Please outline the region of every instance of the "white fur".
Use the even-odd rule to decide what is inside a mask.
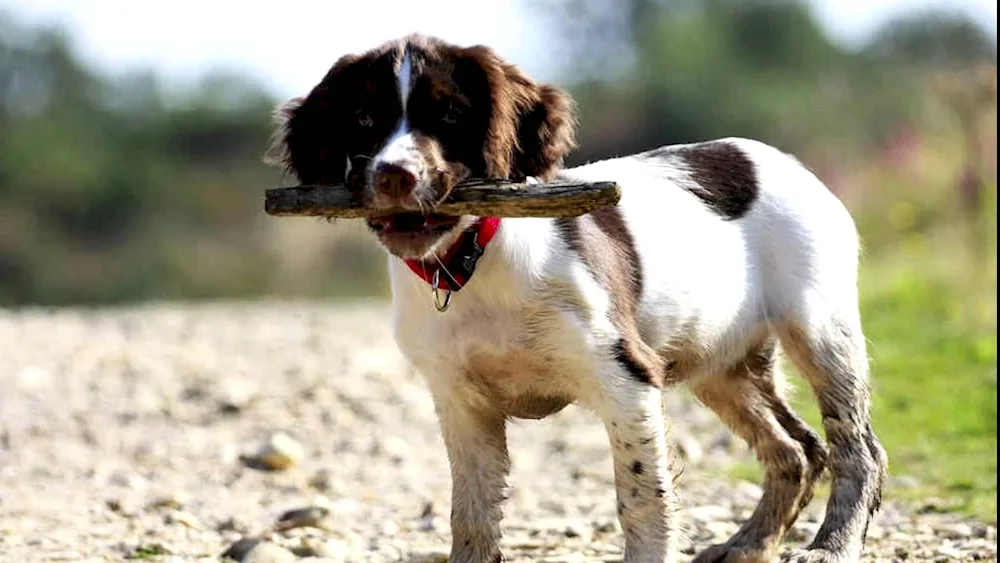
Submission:
[[[417,178],[419,182],[424,183],[428,181],[423,158],[417,145],[406,114],[406,109],[411,89],[412,60],[408,49],[404,55],[397,74],[397,85],[399,90],[402,112],[397,126],[383,147],[369,162],[366,172],[370,179],[380,165],[387,164],[399,167],[407,171]],[[373,194],[377,199],[380,194]]]
[[[397,83],[400,95],[401,105],[403,109],[403,115],[405,119],[407,105],[412,86],[411,82],[412,66],[412,61],[409,49],[406,49],[397,76]]]
[[[666,505],[652,496],[671,480],[663,457],[646,459],[666,452],[657,390],[635,379],[610,357],[609,348],[620,338],[608,317],[610,297],[560,238],[553,219],[505,219],[466,287],[454,294],[449,311],[440,314],[432,304],[429,286],[396,258],[390,258],[394,335],[404,355],[428,379],[441,412],[516,414],[519,398],[558,397],[592,408],[608,426],[611,439],[630,441],[614,447],[618,499],[638,486],[637,505],[620,515],[626,534],[626,561],[665,561],[673,540],[655,512]],[[794,159],[769,146],[745,139],[731,139],[755,165],[760,194],[745,216],[726,222],[682,185],[693,181],[680,162],[624,156],[563,171],[566,177],[584,181],[615,180],[622,188],[621,208],[640,255],[643,280],[639,314],[643,340],[662,355],[693,350],[706,359],[687,375],[719,372],[745,356],[752,337],[766,326],[834,314],[856,316],[857,239],[854,224],[841,203],[807,170]],[[453,510],[465,515],[474,513],[475,494],[492,496],[503,483],[496,466],[484,469],[485,460],[506,459],[506,451],[478,457],[473,453],[483,445],[479,433],[452,426],[455,415],[446,415],[441,419],[455,476],[477,490],[456,496]],[[644,455],[647,468],[640,476],[630,473],[626,467]],[[631,448],[638,439],[652,444],[638,453]],[[477,547],[476,556],[490,555],[493,544]],[[397,138],[382,152],[397,150]],[[488,481],[474,476],[486,470]]]
[[[817,295],[830,300],[823,309],[852,309],[856,294],[857,240],[854,225],[845,208],[814,175],[789,156],[760,142],[731,138],[755,164],[760,184],[759,196],[748,213],[736,220],[724,221],[688,191],[676,185],[686,180],[683,170],[665,169],[656,162],[624,157],[597,162],[564,171],[566,177],[584,181],[615,180],[623,191],[620,207],[635,238],[641,261],[644,289],[639,311],[645,341],[656,350],[666,350],[680,338],[703,349],[719,365],[730,363],[744,352],[742,342],[763,323],[780,320],[788,312],[804,310],[802,301]],[[450,310],[442,315],[433,308],[426,283],[415,276],[399,259],[389,257],[398,343],[405,354],[416,363],[459,369],[465,353],[501,342],[516,342],[522,328],[514,321],[526,305],[538,301],[538,294],[556,282],[569,285],[589,307],[591,320],[575,343],[582,350],[565,350],[571,356],[598,342],[606,343],[614,329],[607,320],[608,296],[587,272],[585,265],[559,241],[552,219],[503,219],[499,233],[487,248],[469,285],[454,295]],[[577,312],[552,309],[570,331],[583,328]]]

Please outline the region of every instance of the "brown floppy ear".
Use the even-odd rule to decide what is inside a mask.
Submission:
[[[465,49],[464,66],[479,76],[488,92],[490,109],[483,152],[487,175],[494,178],[521,180],[528,176],[549,179],[562,167],[564,158],[575,146],[575,105],[569,95],[554,86],[537,84],[516,67],[503,61],[490,49],[483,45]]]
[[[538,99],[527,113],[522,115],[518,131],[518,146],[515,152],[515,173],[519,176],[534,176],[547,181],[563,167],[564,159],[576,145],[575,136],[576,122],[573,99],[561,89],[548,85],[540,85],[538,89]]]
[[[265,158],[265,162],[282,167],[296,176],[301,184],[339,184],[345,181],[347,151],[344,140],[340,133],[343,129],[337,86],[345,69],[357,59],[353,56],[345,56],[334,65],[320,83],[305,98],[297,97],[288,101],[275,112],[276,129],[272,139],[272,144]]]

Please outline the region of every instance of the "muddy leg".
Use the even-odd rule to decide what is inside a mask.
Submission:
[[[887,472],[887,457],[872,428],[870,417],[870,397],[867,379],[868,367],[864,336],[855,315],[847,315],[851,320],[831,318],[822,322],[794,323],[786,325],[781,332],[782,344],[799,371],[810,383],[818,402],[830,450],[829,465],[832,475],[832,488],[823,523],[809,547],[786,554],[783,560],[791,562],[842,562],[859,561],[870,519],[880,504],[882,491]]]
[[[701,402],[716,412],[723,421],[752,448],[765,470],[764,493],[755,511],[735,535],[725,543],[711,546],[695,558],[696,563],[721,562],[763,562],[773,560],[785,534],[801,510],[810,500],[814,483],[824,469],[826,454],[820,439],[790,408],[781,396],[775,383],[774,344],[767,342],[754,348],[744,360],[724,373],[700,377],[690,383],[690,387]]]

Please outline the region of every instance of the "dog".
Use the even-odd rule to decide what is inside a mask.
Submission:
[[[809,545],[779,554],[790,562],[846,562],[860,559],[869,521],[879,506],[888,459],[871,426],[866,344],[858,308],[857,278],[859,245],[855,224],[842,203],[794,157],[758,141],[730,138],[660,148],[565,169],[563,160],[575,146],[575,105],[563,89],[536,82],[485,46],[463,47],[417,34],[339,59],[312,91],[279,107],[272,160],[306,184],[346,184],[357,202],[383,212],[366,223],[388,253],[394,338],[406,359],[427,379],[452,470],[451,562],[501,562],[501,511],[509,465],[504,425],[509,418],[542,418],[575,403],[593,411],[605,425],[612,451],[619,521],[625,537],[624,560],[629,563],[674,561],[678,534],[678,502],[661,401],[664,389],[682,384],[752,447],[765,472],[763,494],[755,511],[728,542],[708,547],[695,558],[698,563],[771,561],[778,557],[783,536],[809,501],[817,478],[828,467],[833,483],[823,523]],[[468,177],[526,181],[615,181],[623,190],[619,204],[575,218],[454,217],[435,213],[435,205]],[[788,405],[775,361],[779,345],[815,391],[829,447]]]

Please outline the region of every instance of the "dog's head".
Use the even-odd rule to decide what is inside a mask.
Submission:
[[[364,54],[343,56],[306,97],[293,99],[278,110],[279,124],[271,159],[295,174],[302,184],[346,184],[360,203],[376,209],[407,210],[369,219],[368,224],[391,253],[404,258],[424,258],[449,243],[471,220],[432,213],[435,203],[447,196],[455,184],[469,177],[520,180],[529,176],[548,179],[561,167],[565,155],[573,148],[575,124],[572,99],[554,86],[537,84],[484,46],[464,48],[416,35],[380,46]]]

